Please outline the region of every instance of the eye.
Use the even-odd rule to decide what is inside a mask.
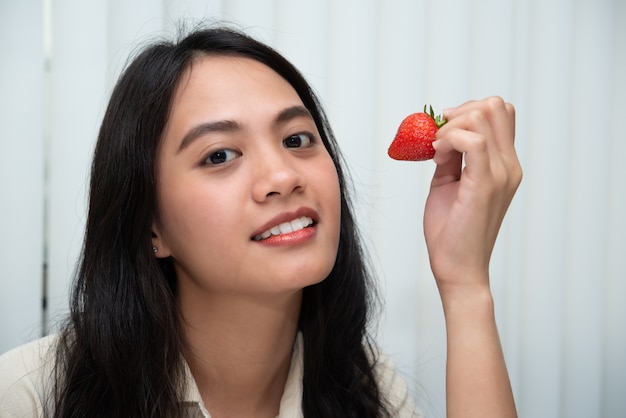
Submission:
[[[208,155],[208,157],[204,160],[204,164],[215,165],[223,164],[236,158],[242,154],[240,152],[228,149],[222,149],[224,150],[219,150],[212,153]]]
[[[283,141],[284,148],[298,148],[307,147],[311,145],[313,141],[312,139],[312,135],[308,134],[300,133],[302,134],[297,134],[290,136]]]

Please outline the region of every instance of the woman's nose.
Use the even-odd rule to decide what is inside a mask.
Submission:
[[[258,158],[254,163],[255,167],[253,171],[254,176],[252,194],[253,199],[258,202],[263,202],[268,199],[280,196],[285,197],[295,193],[303,192],[306,187],[306,181],[301,171],[298,166],[298,160],[294,157],[289,155],[289,151],[283,148],[270,153],[265,153],[262,158]]]

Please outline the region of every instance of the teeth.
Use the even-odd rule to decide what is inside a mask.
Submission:
[[[304,226],[300,218],[297,218],[290,222],[292,230],[296,231],[297,230],[302,229]]]
[[[304,217],[297,218],[289,222],[282,223],[278,225],[273,227],[266,231],[254,237],[254,240],[258,241],[264,239],[268,238],[273,235],[277,235],[284,234],[297,231],[309,226],[313,223],[312,218],[306,216],[302,216]]]
[[[285,234],[288,233],[293,232],[293,229],[290,222],[286,222],[288,223],[281,223],[278,227],[280,231],[281,234]]]

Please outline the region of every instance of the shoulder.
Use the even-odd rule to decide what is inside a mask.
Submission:
[[[46,392],[50,378],[53,374],[56,342],[58,338],[54,335],[42,338],[26,344],[0,355],[0,417],[36,417],[43,416],[44,406],[47,397]]]
[[[380,392],[389,406],[392,417],[409,418],[422,418],[423,416],[417,407],[404,377],[400,375],[391,357],[382,352],[378,351],[373,355],[376,360],[374,371]]]

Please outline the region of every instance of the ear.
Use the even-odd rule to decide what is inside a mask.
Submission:
[[[152,228],[152,236],[151,240],[152,244],[152,250],[156,258],[166,258],[171,256],[171,252],[164,239],[157,221],[153,221]]]

